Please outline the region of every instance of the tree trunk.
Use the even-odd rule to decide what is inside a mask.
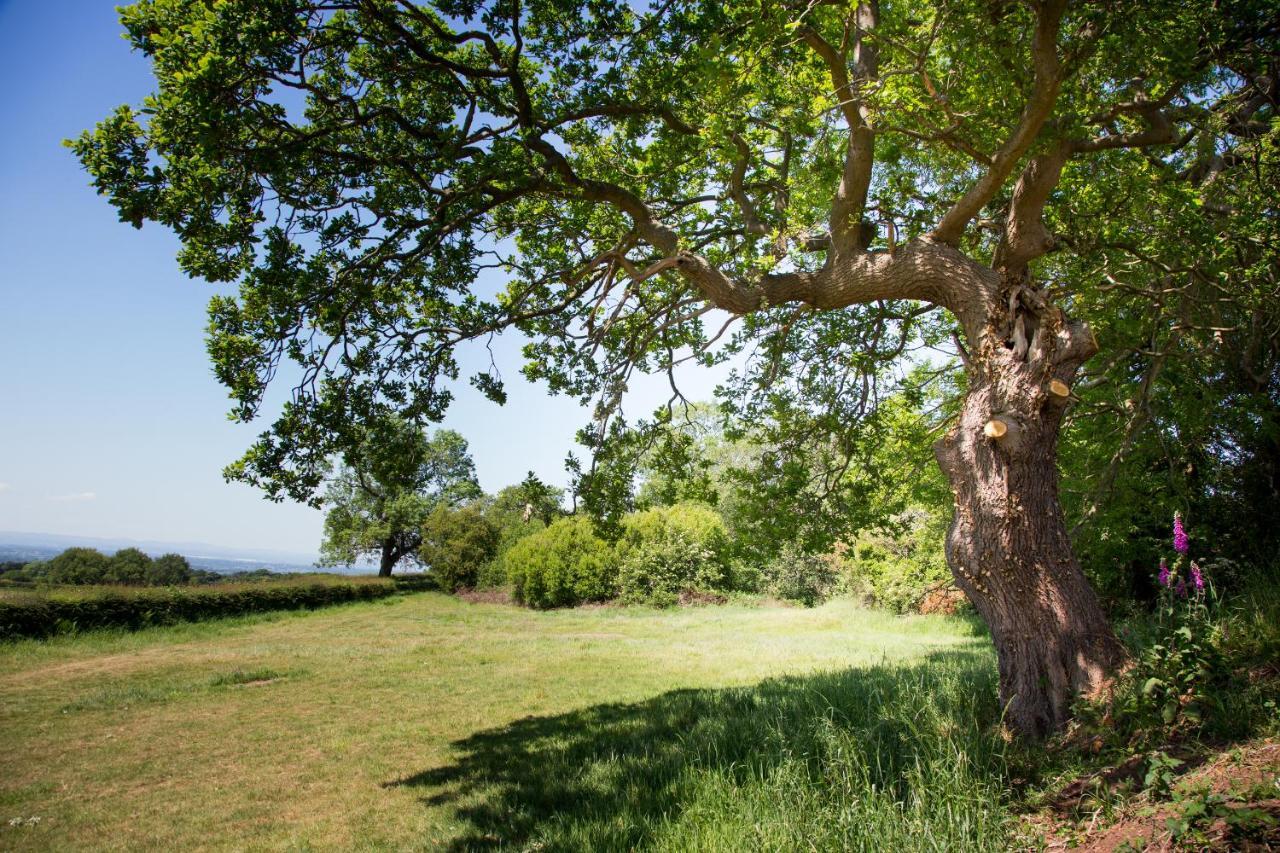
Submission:
[[[946,541],[947,558],[956,581],[989,625],[998,654],[1000,693],[1007,726],[1026,736],[1038,739],[1064,726],[1074,697],[1095,692],[1123,660],[1124,652],[1072,551],[1059,499],[1056,460],[1057,440],[1070,385],[1080,364],[1097,350],[1091,334],[1082,324],[1069,324],[1058,309],[1044,307],[1045,316],[1027,324],[1016,318],[1003,329],[987,329],[973,355],[966,354],[969,388],[956,426],[935,444],[935,454],[952,487],[957,510]]]
[[[379,577],[390,577],[395,564],[399,560],[399,555],[394,547],[394,543],[390,541],[385,541],[382,547],[381,558],[379,573]]]

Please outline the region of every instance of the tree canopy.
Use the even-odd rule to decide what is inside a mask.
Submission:
[[[344,457],[344,463],[330,481],[326,494],[327,512],[321,549],[321,565],[353,565],[366,556],[378,555],[381,574],[387,575],[404,558],[417,558],[424,524],[438,507],[455,508],[482,495],[464,437],[453,431],[440,429],[430,436],[419,428],[399,418],[387,418],[366,429],[362,442]]]
[[[131,44],[151,59],[159,89],[138,108],[123,107],[71,145],[126,222],[163,222],[181,237],[180,263],[189,274],[239,287],[210,301],[209,352],[241,420],[253,420],[277,375],[294,385],[281,415],[228,473],[280,497],[315,500],[333,453],[353,454],[391,413],[411,423],[440,420],[459,376],[456,346],[512,328],[527,336],[525,374],[592,406],[576,487],[598,516],[631,500],[631,470],[650,434],[675,418],[678,365],[741,359],[721,401],[730,415],[760,431],[778,494],[861,500],[875,483],[844,477],[892,430],[891,396],[913,392],[909,368],[940,352],[955,356],[951,378],[963,398],[936,427],[935,453],[957,503],[946,552],[956,580],[993,628],[1010,725],[1034,734],[1062,725],[1075,692],[1095,688],[1122,652],[1074,556],[1057,490],[1058,431],[1073,400],[1106,409],[1106,383],[1152,385],[1172,355],[1193,366],[1183,343],[1211,330],[1239,357],[1226,384],[1215,379],[1216,352],[1192,370],[1224,400],[1253,382],[1254,403],[1275,399],[1277,20],[1274,0],[1073,2],[1067,0],[809,3],[677,1],[637,7],[621,1],[412,0],[145,0],[121,10]],[[642,424],[618,416],[635,370],[671,376],[672,404]],[[1112,445],[1112,460],[1128,457],[1157,397],[1145,393]],[[1118,463],[1095,458],[1091,494],[1077,505],[1086,519],[1114,484]],[[468,377],[489,398],[506,397],[496,368]],[[1095,369],[1080,370],[1100,349],[1097,329],[1123,342]],[[1219,431],[1213,456],[1233,452]]]
[[[1268,131],[1259,104],[1274,96],[1272,4],[946,2],[867,5],[679,2],[636,8],[621,2],[346,2],[149,0],[121,10],[130,42],[152,60],[159,89],[138,108],[123,107],[73,146],[126,222],[161,221],[182,236],[181,265],[193,276],[240,283],[240,294],[211,301],[209,349],[241,419],[252,420],[282,362],[293,362],[297,388],[284,413],[230,472],[277,495],[314,498],[327,454],[359,441],[358,424],[391,407],[411,418],[438,418],[450,399],[454,343],[514,325],[533,337],[527,373],[603,405],[586,437],[594,447],[611,434],[608,418],[633,369],[662,370],[683,358],[708,360],[712,308],[747,316],[736,343],[786,352],[795,366],[760,403],[777,411],[821,402],[827,430],[854,428],[868,395],[846,392],[919,338],[938,342],[951,331],[947,319],[895,299],[930,295],[877,275],[839,284],[818,276],[828,255],[910,244],[922,236],[987,257],[1004,246],[1006,266],[1044,253],[1047,231],[1007,258],[1011,233],[1039,228],[1038,217],[1000,215],[1048,207],[1055,246],[1073,249],[1045,263],[1051,276],[1099,264],[1103,245],[1148,243],[1147,200],[1181,198],[1181,216],[1211,237],[1196,176],[1237,166],[1239,139]],[[1095,290],[1096,273],[1062,280],[1063,294]],[[473,285],[488,268],[509,281],[496,295]],[[500,400],[501,380],[487,372],[470,380]],[[1063,171],[1063,181],[1013,185],[1022,176]],[[1163,143],[1155,161],[1143,149]]]

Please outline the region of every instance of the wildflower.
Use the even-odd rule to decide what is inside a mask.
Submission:
[[[1189,550],[1189,540],[1184,528],[1180,513],[1175,512],[1174,523],[1174,548],[1177,553],[1185,555]]]
[[[1159,583],[1164,587],[1169,587],[1172,582],[1171,572],[1165,558],[1160,559]]]
[[[1196,562],[1192,561],[1190,565],[1190,572],[1194,586],[1197,592],[1203,592],[1205,584],[1202,571]]]

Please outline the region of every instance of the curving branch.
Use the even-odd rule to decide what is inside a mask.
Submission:
[[[1034,80],[1032,93],[1012,134],[992,157],[991,166],[943,217],[930,236],[935,242],[956,246],[970,222],[1004,184],[1022,157],[1030,148],[1054,109],[1062,80],[1062,73],[1057,51],[1057,38],[1066,4],[1065,0],[1046,0],[1037,5],[1036,27],[1032,47],[1032,61]]]

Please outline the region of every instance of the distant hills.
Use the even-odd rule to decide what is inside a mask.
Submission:
[[[0,561],[27,561],[47,559],[70,547],[91,547],[107,553],[130,547],[137,548],[154,557],[166,553],[181,553],[193,567],[224,573],[269,569],[280,572],[306,572],[315,570],[316,554],[258,549],[231,548],[204,543],[93,537],[11,531],[0,531]],[[369,573],[373,569],[368,566],[325,569],[348,574]]]

